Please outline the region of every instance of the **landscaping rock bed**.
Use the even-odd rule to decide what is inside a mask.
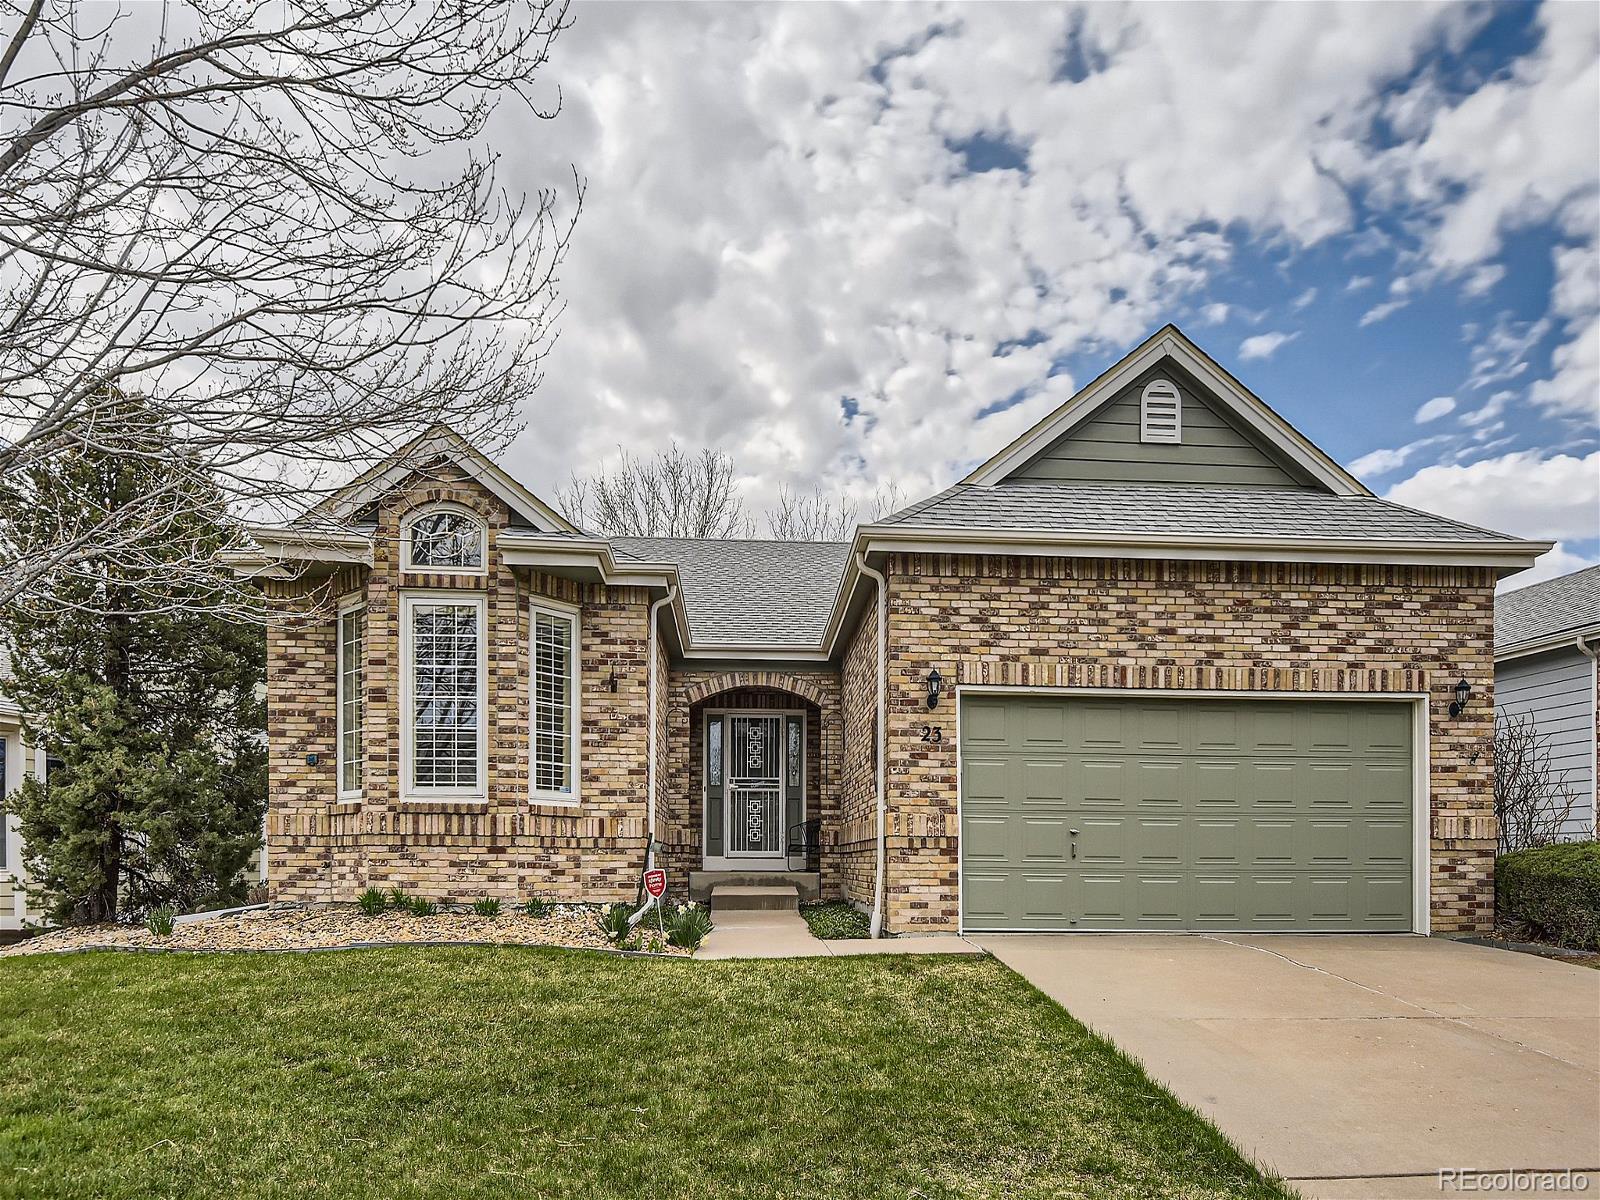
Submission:
[[[533,918],[518,910],[507,910],[494,917],[479,916],[466,909],[419,916],[390,910],[370,917],[347,903],[313,906],[274,904],[263,908],[176,926],[170,936],[155,936],[142,925],[96,925],[47,931],[0,950],[5,956],[103,949],[158,951],[299,951],[383,944],[489,943],[507,945],[537,945],[606,950],[620,949],[599,930],[594,908],[580,905],[555,905],[543,916]],[[635,949],[647,949],[658,938],[662,955],[687,956],[691,951],[665,945],[666,939],[655,931],[653,918],[645,919]]]

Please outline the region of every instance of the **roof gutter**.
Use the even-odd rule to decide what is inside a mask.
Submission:
[[[1511,561],[1525,565],[1554,546],[1554,542],[1499,539],[1476,541],[1437,541],[1353,538],[1287,538],[1198,535],[1147,535],[1088,532],[1026,531],[979,527],[942,529],[890,526],[862,527],[868,551],[897,551],[937,544],[959,553],[966,546],[981,546],[991,554],[1000,546],[1054,547],[1077,557],[1102,551],[1120,556],[1183,556],[1197,550],[1227,551],[1234,557],[1261,560],[1263,551],[1276,555],[1291,554],[1306,562],[1305,554],[1353,553],[1386,556],[1385,561],[1404,565],[1407,556],[1459,565],[1506,565]]]
[[[1495,662],[1501,662],[1547,652],[1553,650],[1565,649],[1577,642],[1586,643],[1588,639],[1600,636],[1600,624],[1572,628],[1524,642],[1497,647],[1494,652]]]
[[[887,593],[885,576],[867,564],[864,555],[857,553],[855,562],[860,572],[876,581],[878,594],[878,672],[876,738],[876,821],[873,901],[869,927],[871,937],[875,939],[882,937],[886,831],[886,735],[887,713]]]

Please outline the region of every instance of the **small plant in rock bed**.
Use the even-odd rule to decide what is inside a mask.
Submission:
[[[555,907],[553,903],[538,897],[532,897],[523,903],[523,910],[527,916],[536,919],[544,919],[552,915]]]
[[[156,937],[167,937],[172,934],[175,926],[176,913],[173,907],[169,905],[163,905],[151,910],[146,916],[146,925],[149,932]]]
[[[601,907],[597,915],[597,921],[603,933],[612,941],[621,942],[632,931],[628,921],[631,914],[627,904],[615,903]]]
[[[407,903],[407,908],[411,915],[419,917],[425,917],[437,914],[438,910],[438,904],[420,897],[410,899]]]
[[[358,899],[359,910],[365,915],[369,917],[380,915],[388,905],[388,897],[383,890],[374,888],[367,888]]]
[[[501,909],[501,900],[496,897],[481,897],[473,902],[472,911],[478,916],[492,919],[499,916]]]
[[[388,893],[390,906],[399,911],[408,911],[411,901],[402,888],[396,887]]]
[[[704,906],[691,902],[667,908],[664,914],[669,944],[682,948],[696,949],[713,927],[709,911]]]

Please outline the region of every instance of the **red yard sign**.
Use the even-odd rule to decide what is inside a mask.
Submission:
[[[664,869],[652,869],[646,871],[644,875],[644,885],[649,896],[655,899],[661,899],[666,889],[666,873]]]

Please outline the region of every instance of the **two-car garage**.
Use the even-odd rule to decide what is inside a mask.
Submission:
[[[964,692],[960,698],[960,826],[962,926],[969,931],[1035,930],[1410,931],[1415,926],[1415,703],[1402,700],[1193,697]]]

